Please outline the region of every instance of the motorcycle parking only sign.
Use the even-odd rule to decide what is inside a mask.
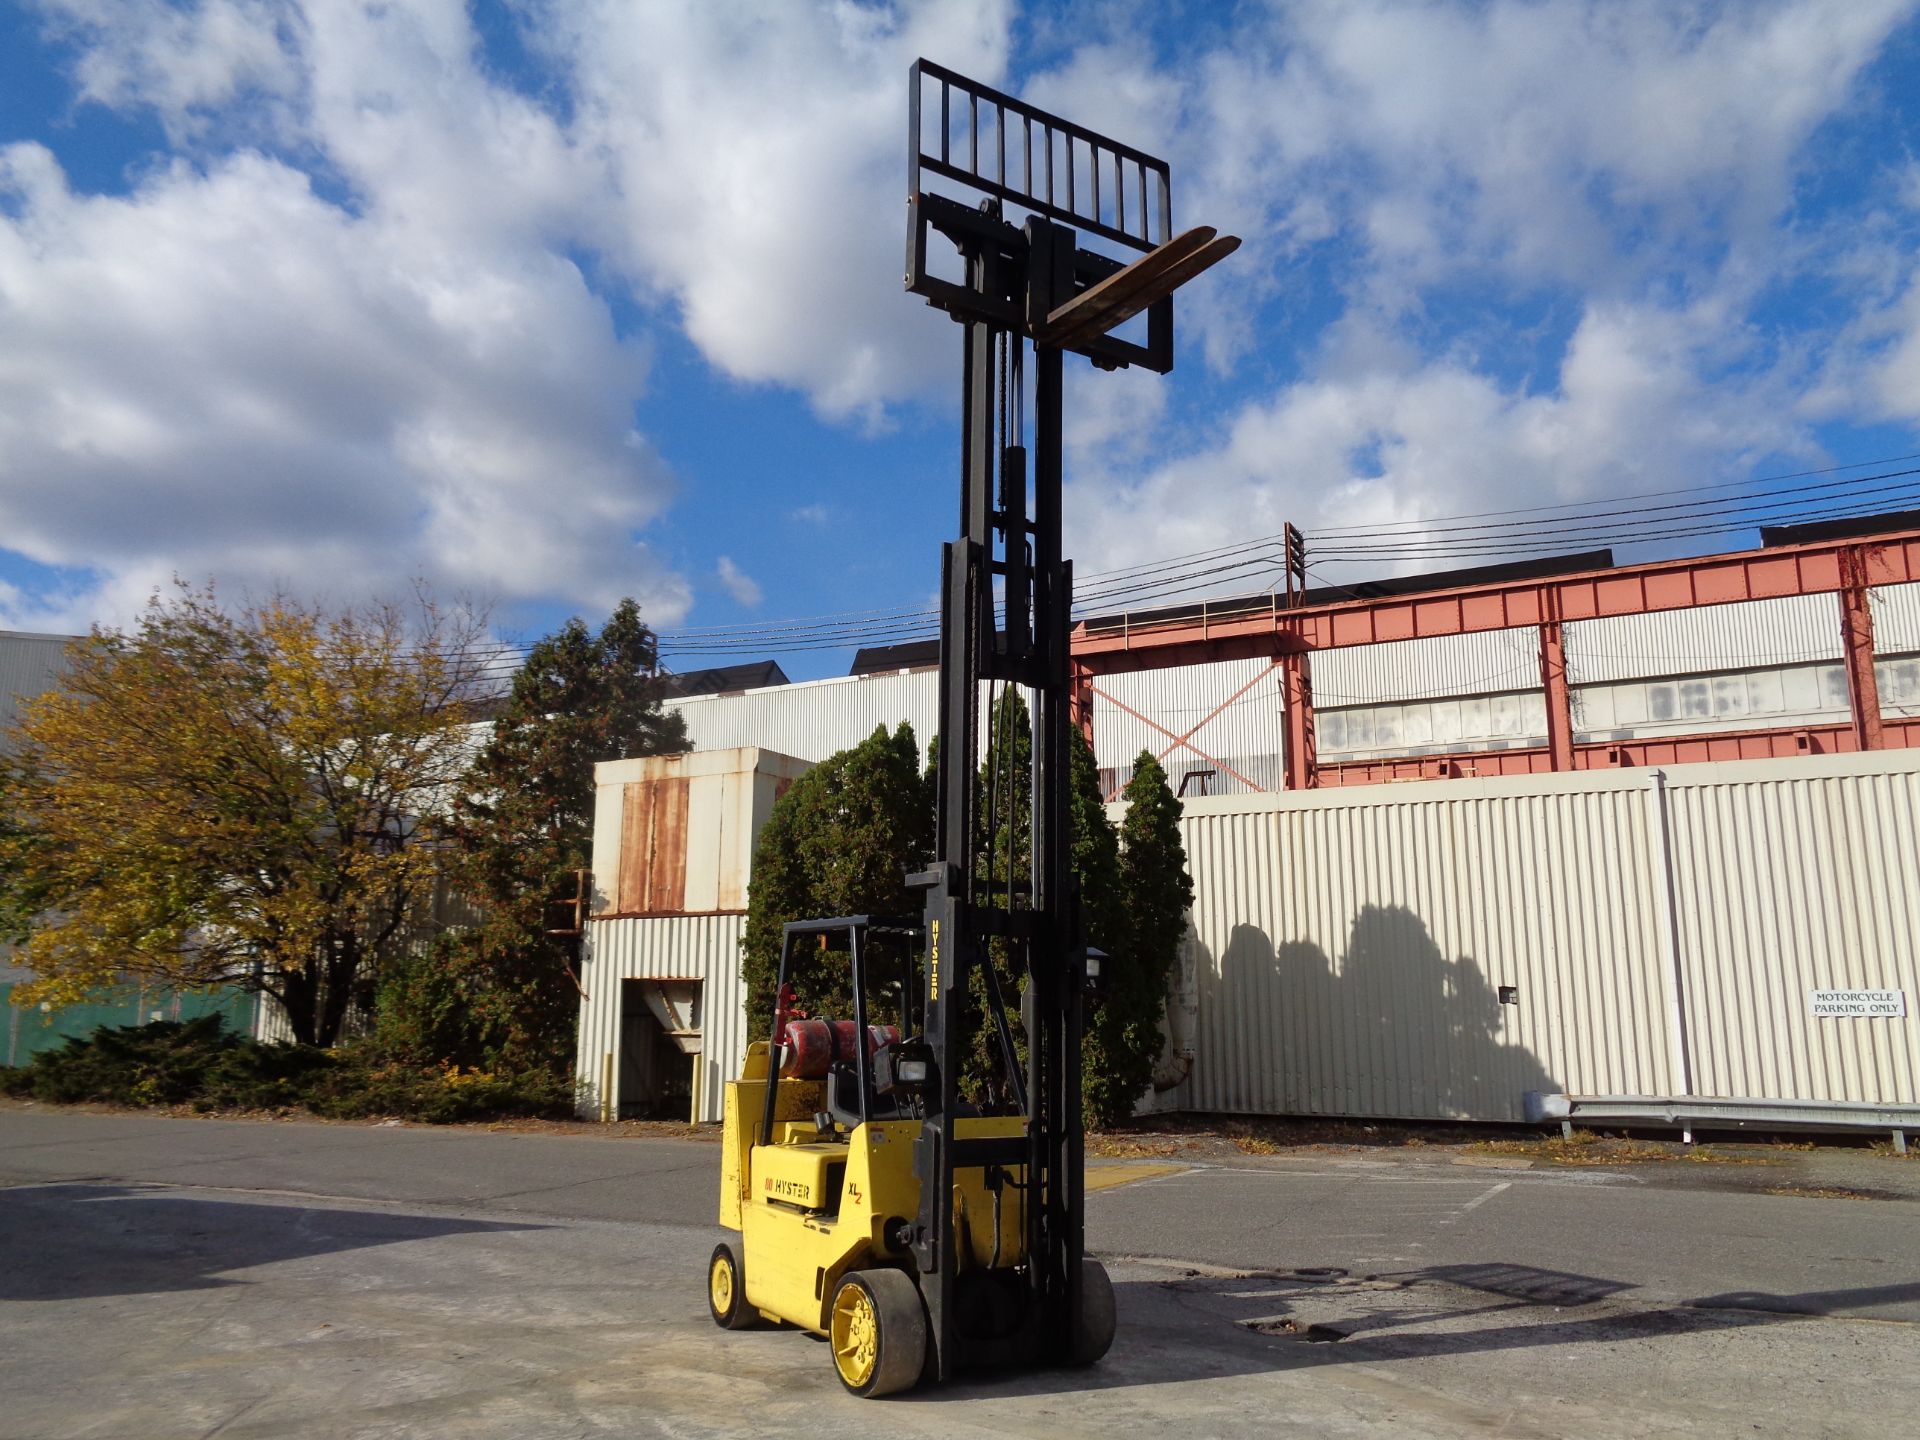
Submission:
[[[1810,1013],[1817,1018],[1842,1017],[1860,1018],[1903,1017],[1907,1014],[1904,990],[1829,990],[1817,989],[1809,991]]]

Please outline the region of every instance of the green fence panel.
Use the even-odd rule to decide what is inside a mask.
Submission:
[[[59,1047],[71,1038],[84,1038],[103,1028],[145,1024],[157,1020],[183,1021],[219,1013],[226,1028],[244,1035],[253,1032],[257,996],[232,987],[192,992],[130,988],[101,995],[97,1001],[48,1010],[11,1005],[13,984],[0,984],[0,1002],[5,1014],[5,1065],[25,1065],[34,1054]]]

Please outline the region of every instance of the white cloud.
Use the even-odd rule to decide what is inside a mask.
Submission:
[[[203,0],[187,7],[143,0],[40,0],[50,31],[82,46],[73,76],[81,98],[111,107],[151,106],[177,141],[203,132],[211,114],[241,99],[269,107],[274,118],[285,119],[281,104],[299,91],[302,76],[288,45],[298,18],[277,0]]]
[[[947,324],[905,300],[897,283],[901,106],[908,61],[926,49],[991,78],[1004,65],[1006,7],[551,4],[519,16],[570,92],[556,110],[490,72],[462,0],[372,5],[216,0],[156,7],[127,0],[45,0],[48,29],[78,46],[74,79],[83,100],[160,117],[178,150],[124,197],[75,196],[50,153],[32,144],[8,148],[0,222],[0,518],[8,547],[44,564],[91,569],[97,603],[118,612],[172,573],[349,592],[418,575],[503,596],[598,605],[636,588],[657,622],[674,623],[692,603],[689,584],[635,541],[671,500],[671,478],[633,422],[647,369],[647,340],[623,338],[570,256],[595,252],[659,320],[677,317],[714,365],[736,378],[798,388],[826,414],[880,423],[886,403],[922,393],[948,368]]]
[[[688,334],[710,360],[737,379],[790,386],[808,395],[826,416],[878,419],[885,403],[927,392],[951,366],[945,322],[907,300],[901,289],[905,80],[910,62],[925,53],[989,82],[1005,67],[1008,4],[797,5],[773,0],[723,5],[671,0],[637,6],[616,0],[544,8],[539,34],[573,84],[578,139],[606,156],[618,194],[600,243],[648,287],[671,297]]]
[[[1288,521],[1307,531],[1681,487],[1719,476],[1726,465],[1804,446],[1782,377],[1764,372],[1743,381],[1701,378],[1724,363],[1720,329],[1707,314],[1605,304],[1587,311],[1566,351],[1554,389],[1537,393],[1506,387],[1467,365],[1450,362],[1346,368],[1341,374],[1295,384],[1238,412],[1224,438],[1135,477],[1095,470],[1078,476],[1068,511],[1081,517],[1076,544],[1090,567],[1104,569],[1278,534]],[[1363,566],[1366,573],[1437,568],[1416,560]],[[1230,590],[1259,588],[1244,573],[1222,582]],[[1565,549],[1589,548],[1590,538],[1568,533]]]
[[[1734,474],[1767,454],[1817,454],[1806,426],[1816,413],[1920,419],[1920,301],[1892,301],[1914,269],[1910,236],[1876,236],[1857,214],[1824,225],[1793,213],[1797,183],[1820,163],[1808,144],[1823,122],[1858,99],[1862,73],[1913,6],[1908,0],[1853,5],[1415,4],[1277,4],[1171,86],[1124,46],[1075,54],[1034,87],[1097,125],[1139,120],[1143,142],[1174,160],[1180,225],[1206,221],[1248,236],[1248,246],[1182,301],[1182,328],[1217,368],[1246,360],[1262,303],[1318,314],[1297,374],[1219,416],[1220,435],[1156,436],[1125,454],[1127,406],[1110,405],[1069,454],[1081,548],[1089,568],[1115,566],[1274,533],[1288,520],[1308,529],[1677,487]],[[1758,305],[1794,279],[1828,284],[1863,313],[1851,335],[1757,323]],[[1557,357],[1520,329],[1516,305],[1542,300],[1581,318]]]
[[[74,83],[88,101],[157,114],[177,146],[124,197],[75,196],[51,154],[31,144],[5,149],[0,179],[0,542],[40,562],[93,571],[98,589],[44,600],[48,614],[127,604],[170,573],[358,592],[409,578],[597,606],[637,586],[655,621],[678,621],[692,587],[642,543],[675,486],[633,419],[646,382],[649,340],[624,336],[572,257],[586,255],[651,329],[677,324],[723,376],[803,393],[823,417],[882,426],[893,405],[951,394],[953,326],[900,293],[902,106],[908,62],[924,53],[991,83],[1007,77],[1013,4],[531,0],[514,15],[555,84],[514,87],[486,63],[463,0],[296,4],[257,0],[42,0],[51,25],[78,45]],[[1904,238],[1838,250],[1791,211],[1817,127],[1844,106],[1909,3],[1324,3],[1275,2],[1157,66],[1127,5],[1105,12],[1026,93],[1174,161],[1181,216],[1246,235],[1247,249],[1182,295],[1182,368],[1254,375],[1254,349],[1276,375],[1174,438],[1167,381],[1075,373],[1069,464],[1090,564],[1118,564],[1259,533],[1259,527],[1484,508],[1507,496],[1618,493],[1804,442],[1794,418],[1820,413],[1912,415],[1920,376],[1920,307]],[[1871,273],[1816,392],[1791,335],[1769,357],[1749,337],[1757,297],[1791,273]],[[1499,299],[1544,294],[1581,322],[1542,380],[1519,380],[1497,354],[1516,339]],[[1482,328],[1430,317],[1463,295],[1490,311]],[[1271,303],[1300,320],[1298,333],[1261,334]],[[1914,194],[1911,165],[1887,196]],[[1028,17],[1057,47],[1066,30]]]
[[[14,200],[0,222],[0,523],[9,547],[43,564],[94,568],[137,595],[174,572],[257,586],[283,582],[353,596],[403,585],[414,575],[511,599],[556,594],[610,604],[645,565],[629,538],[668,503],[670,477],[632,427],[632,407],[645,379],[644,355],[615,337],[607,311],[568,262],[537,251],[482,256],[423,245],[402,226],[352,215],[315,197],[304,174],[244,151],[203,172],[178,162],[123,198],[74,195],[45,149],[18,144],[0,152],[0,191]],[[685,584],[655,565],[644,595],[664,620],[685,611]]]
[[[93,570],[97,613],[120,620],[173,572],[243,588],[284,584],[345,599],[404,586],[414,577],[511,601],[551,599],[603,608],[635,592],[656,622],[676,622],[692,602],[690,585],[637,540],[671,501],[673,480],[633,421],[649,368],[645,342],[620,338],[608,307],[567,256],[600,173],[537,104],[483,77],[463,5],[446,0],[391,6],[273,6],[218,1],[182,9],[62,0],[57,18],[91,42],[78,63],[83,94],[121,107],[151,106],[201,154],[154,169],[126,196],[74,195],[49,151],[23,143],[0,152],[0,525],[8,547],[41,563]],[[274,154],[234,146],[233,116],[245,131],[270,114],[279,130]],[[349,187],[346,203],[324,197],[288,154]],[[263,89],[298,100],[268,112],[251,103]],[[83,609],[86,595],[50,603]]]
[[[1920,267],[1916,267],[1913,280],[1900,304],[1882,318],[1889,333],[1887,343],[1862,365],[1868,390],[1883,417],[1920,425]]]
[[[1210,223],[1249,241],[1243,252],[1183,297],[1183,325],[1212,365],[1223,368],[1257,343],[1251,317],[1274,294],[1297,306],[1324,304],[1329,270],[1346,303],[1396,318],[1417,314],[1434,287],[1476,276],[1513,291],[1557,285],[1604,298],[1635,298],[1651,283],[1684,288],[1725,255],[1764,264],[1816,127],[1843,104],[1913,0],[1777,0],[1773,4],[1559,3],[1416,4],[1404,0],[1272,1],[1266,14],[1249,7],[1225,43],[1187,63],[1177,77],[1156,70],[1135,39],[1080,48],[1029,88],[1036,97],[1169,158],[1175,167],[1176,225]],[[1328,266],[1303,268],[1317,253]]]
[[[754,579],[742,571],[730,557],[723,555],[718,560],[715,573],[722,587],[737,604],[749,608],[758,606],[762,599],[762,589]]]

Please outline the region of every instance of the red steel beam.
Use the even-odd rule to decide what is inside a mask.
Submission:
[[[1091,673],[1076,662],[1070,664],[1069,713],[1070,725],[1079,729],[1090,747],[1094,742],[1093,685]]]
[[[1840,592],[1841,630],[1854,735],[1859,749],[1884,749],[1884,728],[1874,662],[1873,625],[1865,560],[1858,546],[1851,546],[1842,554],[1842,572],[1847,584]]]
[[[1556,618],[1543,620],[1538,628],[1540,668],[1544,692],[1549,754],[1553,770],[1569,770],[1574,768],[1574,754],[1571,697],[1568,680],[1562,623]]]
[[[1549,620],[1572,621],[1842,590],[1920,580],[1920,530],[1863,540],[1832,541],[1650,563],[1551,578],[1513,581],[1221,618],[1214,616],[1089,633],[1084,622],[1073,630],[1073,659],[1095,675],[1316,649],[1537,625]],[[1857,565],[1857,579],[1849,579],[1849,565]]]
[[[1316,735],[1313,710],[1310,659],[1307,653],[1298,649],[1285,652],[1280,657],[1283,674],[1284,700],[1284,760],[1286,789],[1313,789],[1318,782]]]

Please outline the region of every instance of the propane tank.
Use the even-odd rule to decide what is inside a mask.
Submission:
[[[797,1019],[786,1022],[779,1078],[813,1080],[825,1078],[833,1064],[854,1062],[857,1027],[854,1021],[831,1021],[820,1019]],[[868,1056],[883,1045],[899,1043],[901,1033],[895,1026],[868,1026]]]

